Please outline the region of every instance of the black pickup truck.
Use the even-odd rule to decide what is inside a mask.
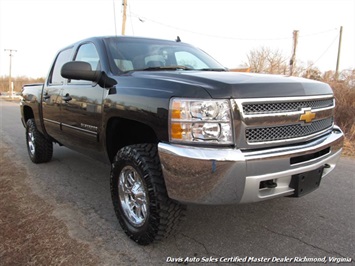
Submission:
[[[26,140],[29,156],[34,163],[44,163],[52,160],[53,142],[106,162],[111,165],[111,191],[114,208],[121,226],[129,237],[140,244],[145,245],[169,235],[177,225],[187,204],[228,204],[253,202],[286,196],[300,197],[319,187],[321,179],[333,170],[342,150],[343,133],[334,123],[334,112],[335,102],[332,90],[327,84],[294,77],[230,72],[204,52],[185,42],[123,36],[119,37],[95,37],[78,42],[59,51],[44,84],[24,85],[21,104],[22,122],[26,129]]]

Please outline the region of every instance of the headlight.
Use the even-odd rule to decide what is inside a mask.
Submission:
[[[233,142],[231,111],[229,100],[203,100],[189,99],[173,98],[170,103],[170,140],[174,142],[204,142],[226,144],[232,144]]]

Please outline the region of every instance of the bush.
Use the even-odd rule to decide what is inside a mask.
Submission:
[[[335,96],[336,100],[335,119],[335,123],[342,129],[345,135],[345,139],[343,155],[355,156],[355,89],[351,87],[345,82],[340,81],[338,82],[333,81],[329,83],[334,91]]]

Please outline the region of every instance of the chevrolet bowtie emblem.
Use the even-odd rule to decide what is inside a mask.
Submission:
[[[305,111],[305,113],[301,115],[299,119],[301,121],[305,121],[303,122],[308,123],[312,122],[312,120],[316,117],[316,113],[312,113],[311,111]]]

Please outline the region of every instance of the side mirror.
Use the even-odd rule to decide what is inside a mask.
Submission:
[[[101,71],[93,71],[90,64],[86,62],[80,61],[73,61],[65,63],[62,67],[61,72],[62,77],[69,79],[80,80],[86,80],[96,82],[100,81],[99,80],[101,75]]]

